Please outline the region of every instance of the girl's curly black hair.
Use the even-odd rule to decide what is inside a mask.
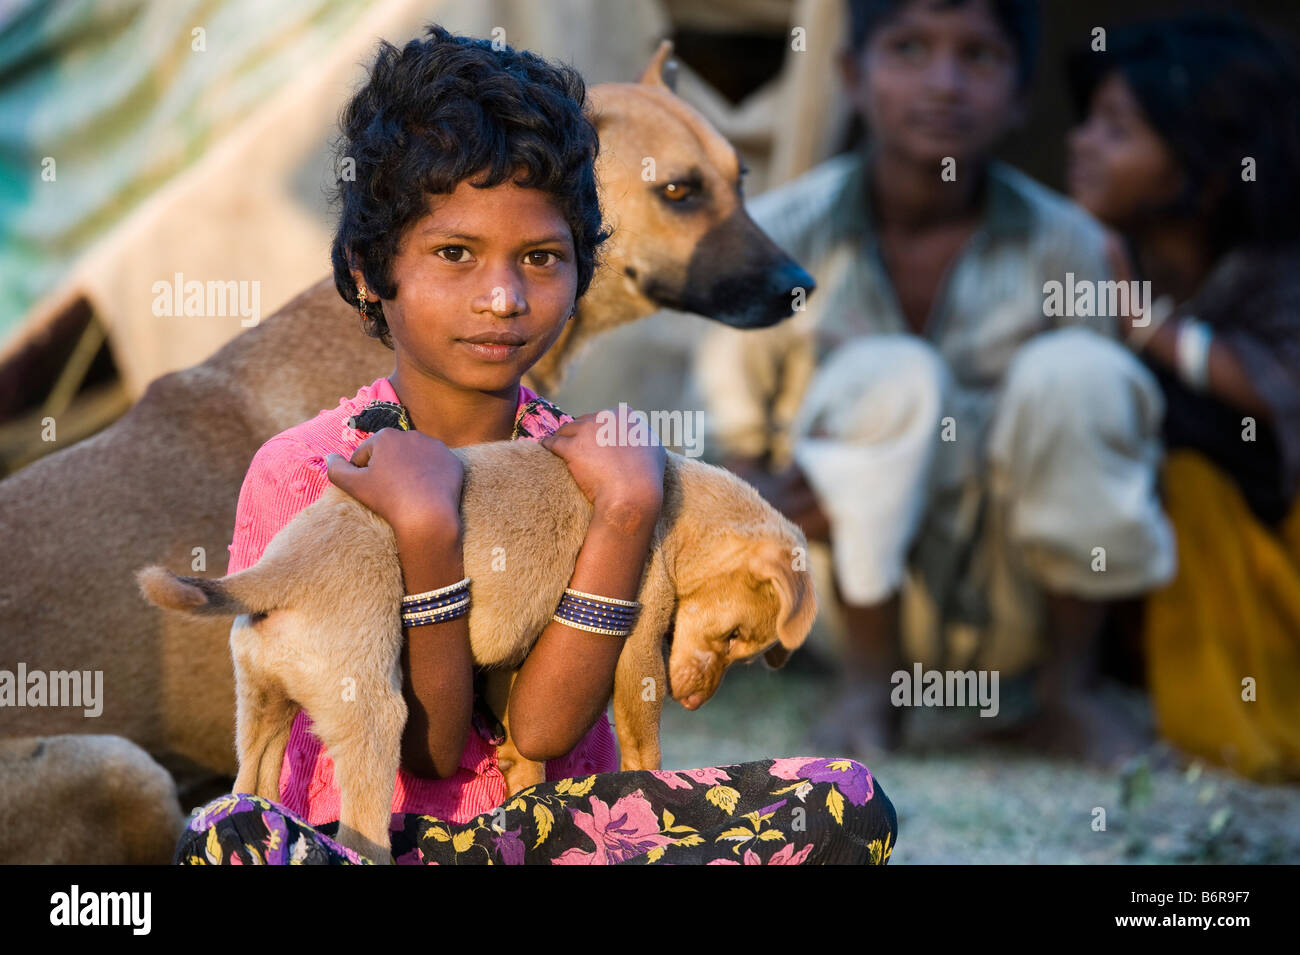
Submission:
[[[552,64],[531,52],[482,39],[454,35],[435,23],[428,25],[425,38],[410,40],[401,50],[382,40],[367,82],[350,100],[340,118],[340,135],[334,145],[336,180],[332,197],[340,211],[331,250],[336,289],[355,308],[358,292],[350,267],[359,268],[369,288],[385,299],[397,295],[391,267],[407,229],[427,213],[429,194],[451,194],[460,182],[483,170],[474,185],[487,189],[505,182],[512,173],[524,172],[514,180],[520,187],[541,189],[555,198],[572,231],[578,277],[577,298],[586,293],[597,266],[599,247],[610,233],[603,226],[594,166],[600,145],[596,129],[584,111],[587,90],[579,73],[567,64]],[[364,332],[393,347],[381,304],[371,302],[362,319]]]

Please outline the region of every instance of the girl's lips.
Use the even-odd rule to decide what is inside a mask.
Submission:
[[[458,340],[482,360],[499,362],[507,360],[515,355],[523,346],[521,345],[474,343],[462,340]]]

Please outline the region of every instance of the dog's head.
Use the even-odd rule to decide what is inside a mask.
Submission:
[[[695,313],[737,328],[763,328],[793,315],[798,289],[809,295],[815,286],[814,279],[759,228],[744,208],[741,184],[744,166],[734,147],[697,111],[676,95],[664,74],[672,46],[665,40],[638,83],[605,83],[591,89],[592,119],[600,134],[599,176],[607,212],[615,228],[604,257],[611,274],[621,275],[633,294],[646,301],[646,313],[665,307]]]
[[[816,616],[817,606],[811,575],[804,567],[806,560],[800,542],[787,533],[766,534],[750,532],[720,534],[694,554],[695,582],[679,581],[679,596],[673,624],[669,634],[668,677],[671,696],[688,709],[696,709],[715,693],[729,665],[753,661],[761,654],[769,667],[778,668],[805,640]]]

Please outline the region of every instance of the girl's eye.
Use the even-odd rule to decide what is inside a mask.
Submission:
[[[557,253],[547,250],[535,250],[528,253],[526,257],[530,259],[535,256],[551,256],[554,261],[558,262],[560,257]],[[543,267],[547,267],[554,263],[546,261],[540,262],[533,260],[531,264]]]
[[[457,263],[464,261],[464,258],[458,257],[448,259],[442,254],[446,252],[468,253],[468,250],[462,246],[447,246],[437,250],[437,254],[441,257],[450,262]]]

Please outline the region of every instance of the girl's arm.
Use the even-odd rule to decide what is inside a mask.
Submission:
[[[1207,380],[1207,391],[1228,404],[1268,421],[1272,416],[1272,410],[1255,389],[1249,375],[1233,350],[1222,341],[1212,338],[1208,355]],[[1157,328],[1143,348],[1144,352],[1156,361],[1174,371],[1178,371],[1177,350],[1177,332],[1181,319],[1172,317]],[[1135,276],[1133,265],[1123,239],[1118,234],[1107,230],[1106,255],[1114,278],[1124,282],[1131,282]],[[1132,331],[1134,316],[1130,314],[1118,316],[1122,332],[1127,338]]]
[[[419,778],[447,778],[457,772],[469,729],[473,702],[473,665],[468,626],[468,614],[449,621],[406,628],[402,649],[403,693],[409,713],[402,739],[402,767]],[[419,532],[407,529],[398,532],[398,550],[406,594],[422,593],[463,579],[462,538],[458,519],[443,521]]]
[[[1229,346],[1216,338],[1211,338],[1207,372],[1207,391],[1222,401],[1266,421],[1272,419],[1273,411],[1255,389],[1245,368]],[[1162,364],[1176,371],[1178,367],[1177,356],[1177,330],[1181,320],[1173,317],[1157,329],[1145,347],[1145,351]]]
[[[636,599],[662,501],[666,452],[658,443],[614,445],[605,439],[606,415],[623,418],[618,433],[628,435],[629,413],[624,405],[617,411],[594,412],[569,421],[538,442],[564,460],[574,480],[593,507],[593,515],[568,586],[576,590],[617,599]],[[515,746],[523,757],[544,762],[570,752],[602,714],[612,693],[616,665],[626,638],[592,633],[553,620],[549,622],[518,672],[508,700],[508,725]]]
[[[509,697],[509,724],[513,742],[523,757],[538,761],[556,759],[572,751],[604,711],[613,690],[616,665],[626,638],[587,632],[553,620],[548,623],[519,671]],[[576,590],[619,599],[636,600],[659,509],[657,500],[599,503],[578,556],[569,586]]]
[[[328,479],[383,518],[393,528],[406,594],[421,593],[454,583],[464,577],[459,509],[463,472],[461,462],[441,441],[418,432],[385,428],[362,441],[348,461],[336,453],[326,456]],[[446,778],[457,772],[469,730],[473,697],[473,675],[467,614],[453,620],[406,628],[402,651],[403,693],[409,712],[402,739],[402,766],[417,777]]]
[[[469,727],[473,686],[467,618],[408,629],[402,652],[403,690],[409,718],[403,734],[401,766],[418,777],[431,778],[450,776],[457,770]],[[309,446],[294,439],[277,436],[267,441],[255,454],[240,490],[227,574],[237,573],[257,563],[272,538],[298,513],[317,500],[330,482],[327,471]],[[394,528],[407,593],[420,593],[463,578],[458,520],[443,520],[424,520],[418,529],[398,521]],[[403,512],[419,517],[419,508],[407,508]],[[437,706],[426,706],[423,701],[437,701]]]

